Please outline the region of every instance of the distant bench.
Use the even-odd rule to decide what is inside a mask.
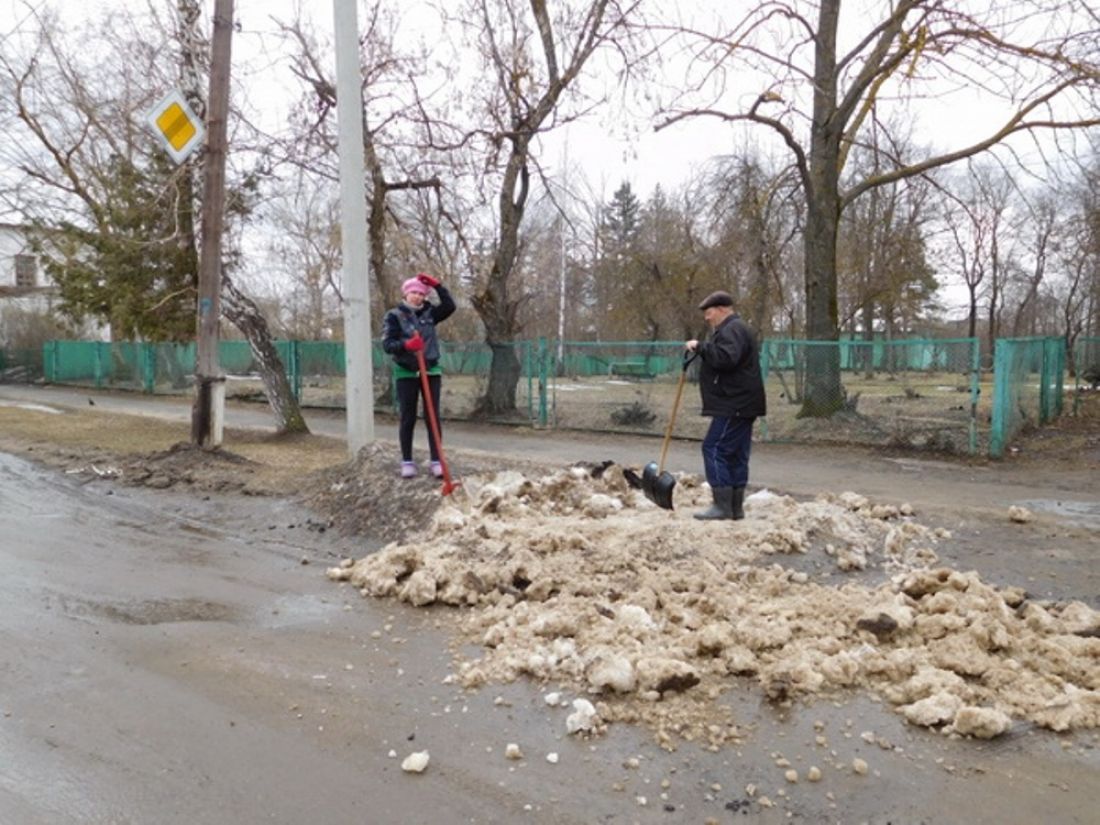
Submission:
[[[609,362],[609,375],[622,377],[651,379],[655,377],[655,373],[644,363],[634,362]]]

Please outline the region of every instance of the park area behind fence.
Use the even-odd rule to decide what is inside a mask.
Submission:
[[[1067,360],[1064,338],[997,339],[992,359],[982,354],[978,339],[843,340],[836,342],[765,339],[759,357],[768,399],[768,415],[757,424],[757,439],[775,442],[849,444],[1000,457],[1019,433],[1062,414]],[[445,419],[493,421],[544,428],[664,435],[684,363],[682,342],[564,342],[540,339],[519,341],[495,351],[483,343],[444,342],[442,415]],[[0,352],[0,378],[10,381],[33,381],[147,393],[188,394],[193,390],[196,345],[55,340],[40,349]],[[287,340],[275,343],[294,393],[304,407],[343,409],[345,401],[343,342]],[[219,343],[219,362],[227,377],[229,398],[264,401],[264,390],[250,346],[246,341],[224,340]],[[514,410],[504,415],[487,415],[481,407],[494,357],[508,358],[516,380]],[[698,364],[690,364],[684,374],[687,385],[673,432],[679,438],[702,438],[709,420],[699,416]],[[825,361],[840,372],[836,397],[827,400],[833,414],[826,418],[805,415],[808,382]],[[1075,399],[1100,381],[1100,338],[1083,338],[1074,346]],[[396,412],[390,359],[375,341],[373,355],[376,410]]]

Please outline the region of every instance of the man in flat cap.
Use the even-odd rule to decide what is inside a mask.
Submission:
[[[732,295],[724,291],[716,291],[707,296],[698,306],[711,330],[705,342],[694,339],[685,342],[685,348],[698,355],[701,362],[699,378],[703,415],[712,419],[702,445],[702,452],[706,479],[712,490],[713,505],[705,511],[694,514],[695,519],[744,519],[744,493],[748,479],[752,432],[755,419],[766,414],[766,398],[760,370],[758,345],[750,329],[734,311]]]

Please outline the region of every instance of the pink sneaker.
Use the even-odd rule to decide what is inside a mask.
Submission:
[[[415,477],[418,471],[415,462],[411,461],[402,461],[401,464],[400,473],[401,477],[406,479]]]
[[[430,472],[434,478],[443,478],[443,468],[441,462],[437,461],[432,461],[430,464]]]

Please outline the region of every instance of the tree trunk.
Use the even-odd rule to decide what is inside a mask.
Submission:
[[[807,334],[809,340],[835,343],[838,339],[837,274],[836,256],[840,215],[839,170],[840,127],[835,118],[837,89],[836,44],[839,2],[832,0],[821,4],[815,67],[815,87],[809,161],[806,228],[804,237]],[[840,378],[839,348],[834,345],[810,345],[808,349],[805,394],[798,417],[829,417],[844,406],[845,397]]]
[[[476,411],[489,415],[512,414],[516,408],[516,391],[521,371],[514,349],[517,321],[518,302],[509,297],[509,286],[518,251],[518,237],[529,189],[529,173],[527,168],[528,142],[525,138],[515,138],[503,181],[499,204],[501,224],[499,244],[484,291],[473,297],[473,304],[486,329],[486,340],[492,351],[489,382],[486,394],[479,403]]]
[[[496,276],[494,267],[494,275],[490,279],[490,283],[497,282],[496,289],[489,289],[473,298],[474,304],[486,328],[486,340],[492,351],[488,386],[485,394],[478,403],[476,412],[488,415],[505,415],[513,413],[516,408],[516,393],[521,371],[519,360],[516,356],[514,342],[516,318],[516,303],[507,299],[506,289],[507,279]]]
[[[491,344],[492,356],[489,383],[482,408],[485,412],[497,414],[512,412],[516,409],[516,392],[521,371],[519,359],[517,358],[513,344]]]
[[[968,337],[972,339],[976,338],[978,307],[977,302],[976,287],[972,285],[969,288],[968,325]]]
[[[762,213],[764,198],[756,186],[752,175],[746,170],[744,174],[744,182],[750,207],[747,211],[747,219],[751,227],[749,241],[752,245],[751,251],[752,271],[750,275],[752,302],[752,316],[749,320],[750,324],[755,330],[758,344],[771,330],[770,252],[766,219]]]
[[[223,314],[238,328],[248,341],[254,357],[258,365],[269,403],[276,418],[277,432],[281,434],[298,433],[308,433],[309,431],[286,375],[285,367],[278,353],[266,322],[255,303],[237,289],[231,281],[223,275]]]
[[[868,296],[865,300],[862,308],[863,340],[865,344],[860,362],[865,378],[869,380],[874,377],[875,364],[874,359],[874,303]]]
[[[991,353],[995,351],[995,344],[998,332],[997,327],[999,292],[996,280],[996,272],[995,276],[991,284],[988,312],[988,327],[987,332],[988,346]]]

